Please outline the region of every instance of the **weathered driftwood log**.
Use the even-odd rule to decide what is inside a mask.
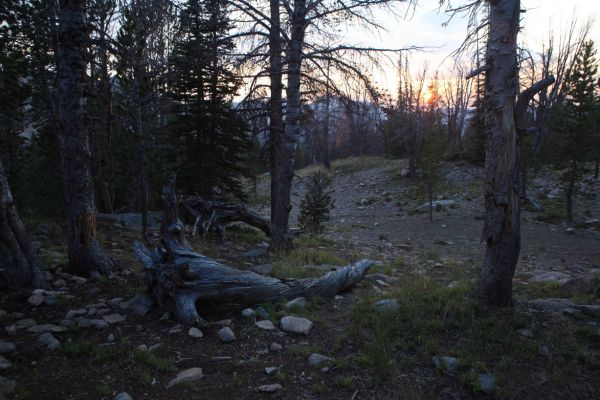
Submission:
[[[183,225],[179,219],[177,210],[178,200],[173,189],[173,182],[163,189],[164,212],[162,221],[160,246],[152,252],[139,242],[134,243],[134,252],[147,271],[150,293],[160,307],[174,312],[180,322],[189,325],[195,325],[202,321],[197,312],[196,304],[203,301],[212,301],[243,304],[255,304],[284,298],[291,299],[302,296],[307,297],[315,296],[330,297],[352,286],[361,280],[373,262],[369,260],[363,260],[327,273],[317,279],[281,280],[230,267],[194,251],[187,241],[182,230]]]
[[[243,204],[230,204],[220,201],[209,201],[197,196],[184,198],[181,202],[185,209],[195,220],[193,235],[200,226],[205,237],[211,232],[216,232],[221,238],[225,238],[225,231],[226,225],[232,222],[242,222],[261,230],[269,237],[271,234],[271,223],[266,219],[246,209]]]

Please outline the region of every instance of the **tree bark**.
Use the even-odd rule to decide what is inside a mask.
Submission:
[[[506,306],[512,303],[512,281],[521,246],[520,224],[518,139],[513,115],[518,84],[517,45],[517,37],[519,26],[520,0],[488,0],[490,6],[489,13],[489,33],[487,47],[487,64],[485,88],[485,128],[487,132],[486,154],[485,221],[482,238],[486,243],[485,257],[475,290],[476,296],[481,304],[489,306]]]
[[[282,80],[282,45],[279,0],[270,0],[270,14],[271,22],[269,35],[270,57],[270,89],[271,93],[270,104],[270,129],[271,189],[271,222],[273,226],[273,235],[271,239],[271,247],[275,249],[289,246],[289,240],[287,233],[287,216],[289,212],[285,210],[283,188],[283,169],[285,161],[282,151],[282,142],[284,130],[282,96],[283,87]]]
[[[107,273],[112,269],[112,263],[96,239],[96,210],[94,198],[94,190],[90,167],[90,150],[84,106],[85,100],[83,92],[86,66],[85,55],[87,32],[84,0],[60,0],[59,27],[58,103],[58,115],[59,131],[58,136],[61,159],[61,165],[67,208],[67,239],[70,268],[74,273],[88,273],[92,271]]]
[[[329,150],[330,110],[330,102],[331,98],[330,91],[330,60],[327,63],[327,78],[326,96],[325,103],[325,115],[323,135],[322,145],[323,157],[323,164],[326,169],[330,170],[331,166]]]
[[[291,246],[291,240],[288,234],[289,215],[292,208],[291,201],[291,191],[293,179],[298,130],[299,126],[301,93],[300,89],[301,79],[302,49],[305,29],[306,5],[306,0],[296,0],[291,18],[291,36],[288,51],[288,68],[286,94],[286,114],[285,127],[280,141],[275,149],[274,161],[278,172],[277,176],[272,176],[277,182],[271,204],[272,231],[271,246],[274,250],[288,250]]]
[[[177,207],[179,200],[174,190],[174,180],[162,190],[162,199],[164,204],[160,247],[151,252],[139,242],[134,243],[134,254],[145,267],[149,284],[149,291],[155,301],[159,306],[175,313],[179,321],[187,325],[198,325],[203,321],[198,314],[196,304],[203,301],[212,301],[243,304],[254,304],[286,298],[291,299],[302,296],[307,297],[313,296],[332,297],[339,292],[348,289],[361,280],[372,264],[370,260],[363,260],[327,273],[320,278],[284,281],[252,272],[235,269],[195,252],[188,243],[182,230],[183,225],[179,219]]]
[[[31,286],[38,288],[43,287],[45,283],[36,252],[27,234],[24,226],[18,214],[5,172],[2,160],[0,160],[0,259],[2,267],[0,275],[0,283],[8,288]]]

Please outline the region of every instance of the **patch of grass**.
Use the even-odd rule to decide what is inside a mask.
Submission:
[[[315,236],[307,235],[303,235],[295,240],[295,244],[299,247],[310,247],[329,246],[333,246],[337,243],[335,241],[324,237],[319,235],[313,235]]]
[[[135,360],[140,362],[145,365],[153,368],[161,372],[169,372],[174,370],[174,366],[172,360],[156,356],[150,352],[137,349],[133,350],[133,356]]]
[[[274,256],[273,265],[273,275],[281,279],[298,278],[305,278],[319,276],[324,272],[320,269],[307,267],[304,267],[308,265],[343,265],[347,262],[328,251],[320,249],[305,249],[299,248],[286,253],[279,253]]]
[[[600,364],[594,349],[600,341],[600,331],[595,327],[578,327],[569,322],[553,321],[551,329],[547,324],[547,317],[523,312],[518,309],[494,310],[482,309],[468,297],[469,287],[462,285],[450,289],[427,278],[411,276],[403,279],[386,297],[398,299],[398,310],[382,313],[374,312],[373,303],[380,298],[371,292],[362,292],[360,302],[354,307],[351,332],[362,346],[354,360],[359,367],[374,369],[382,377],[393,377],[397,371],[413,368],[419,365],[430,365],[432,369],[431,356],[454,356],[460,360],[459,372],[463,383],[474,391],[480,390],[478,376],[482,372],[491,372],[496,379],[500,398],[510,393],[510,387],[502,387],[501,382],[511,382],[511,387],[526,386],[542,373],[567,380],[585,376],[590,379],[593,369]],[[539,354],[539,348],[543,343],[551,349],[552,358]],[[525,328],[534,331],[534,338],[525,338],[517,332]],[[542,322],[546,323],[546,327],[540,329]]]
[[[540,200],[540,203],[544,211],[544,212],[535,216],[535,218],[537,221],[555,224],[560,222],[566,219],[566,215],[564,199],[555,199],[547,198]]]
[[[229,225],[226,230],[226,234],[228,238],[234,241],[247,243],[250,244],[256,244],[264,242],[269,240],[265,234],[261,231],[257,229],[250,227],[239,225]]]
[[[294,356],[307,357],[311,354],[314,353],[319,353],[323,351],[317,346],[311,345],[293,345],[288,347],[287,346],[287,350],[290,354]]]
[[[16,399],[23,400],[31,399],[33,397],[32,396],[28,389],[24,386],[22,384],[18,384],[15,389],[15,393]]]
[[[526,300],[530,300],[539,298],[543,298],[562,297],[560,293],[560,287],[558,282],[528,282],[527,284],[523,283],[514,285],[514,294],[516,298],[521,298]]]
[[[332,162],[332,169],[337,173],[348,174],[389,165],[393,162],[382,157],[350,157],[352,158],[340,159],[336,160]]]
[[[274,376],[275,379],[280,382],[283,382],[287,380],[287,374],[283,372],[279,371]]]
[[[339,376],[334,380],[335,385],[341,388],[349,391],[354,390],[356,386],[354,380],[349,376]]]
[[[137,381],[138,382],[143,386],[147,386],[151,385],[152,381],[152,379],[151,374],[145,369],[139,368],[134,371],[134,375]]]
[[[78,356],[91,355],[95,349],[95,345],[89,341],[84,339],[77,339],[70,342],[66,342],[63,346],[63,351],[69,356]]]
[[[96,386],[96,391],[100,397],[107,397],[111,395],[112,394],[112,390],[111,389],[108,385],[104,384],[100,384]]]
[[[379,273],[383,274],[390,275],[393,271],[394,266],[390,263],[382,263],[374,265],[370,268],[370,273]]]

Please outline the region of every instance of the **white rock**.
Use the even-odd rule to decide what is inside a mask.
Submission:
[[[306,299],[303,297],[298,297],[288,302],[285,306],[286,309],[290,309],[294,308],[301,309],[305,309],[306,305]]]
[[[313,322],[308,319],[303,317],[285,316],[280,320],[280,327],[284,332],[291,333],[295,333],[299,334],[308,335],[313,326]]]
[[[271,375],[275,373],[279,368],[277,367],[271,366],[273,367],[265,367],[265,372],[267,375]]]
[[[246,318],[254,318],[256,314],[254,310],[251,308],[247,308],[242,311],[242,316],[244,316]]]
[[[116,314],[111,314],[103,316],[104,321],[112,325],[113,324],[125,321],[125,317],[121,316],[123,315],[118,314],[114,313]]]
[[[203,378],[203,373],[202,368],[195,367],[183,371],[177,374],[177,376],[168,383],[167,388],[170,388],[181,383],[192,382],[197,380]]]
[[[203,336],[203,332],[199,329],[195,327],[191,327],[188,331],[188,336],[195,338],[202,338]]]
[[[61,333],[67,331],[67,328],[63,326],[59,326],[51,324],[43,324],[39,325],[36,325],[31,327],[27,329],[28,332],[39,333],[52,332],[57,333]]]
[[[274,330],[276,329],[272,322],[269,320],[263,320],[255,322],[255,324],[258,328],[266,330]]]
[[[59,340],[54,337],[51,333],[48,332],[43,334],[38,338],[38,342],[39,342],[47,347],[48,349],[53,350],[60,348],[61,344]]]
[[[133,398],[126,392],[121,392],[115,396],[114,400],[133,400]]]
[[[459,361],[457,358],[448,356],[435,356],[431,358],[434,365],[437,369],[442,370],[450,374],[454,374],[459,366]]]
[[[102,319],[94,319],[90,320],[90,325],[95,328],[98,329],[105,329],[109,327],[109,323],[106,321]]]
[[[308,358],[309,365],[314,366],[318,366],[324,363],[331,362],[335,361],[334,360],[333,358],[323,355],[316,353],[312,353]]]
[[[278,352],[282,350],[283,348],[283,346],[281,344],[274,342],[270,344],[270,350],[274,352]]]
[[[44,298],[43,294],[36,293],[36,294],[31,295],[28,300],[29,303],[35,306],[39,306],[40,305],[44,302]]]
[[[279,384],[265,384],[267,385],[262,385],[258,387],[258,391],[263,392],[268,392],[266,393],[274,392],[280,390],[281,390],[282,386]]]
[[[217,333],[218,339],[225,343],[229,343],[235,341],[236,339],[235,335],[232,330],[228,327],[224,327],[220,329],[219,329]]]

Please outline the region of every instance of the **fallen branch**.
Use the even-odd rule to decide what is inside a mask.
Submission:
[[[227,224],[234,222],[242,222],[254,227],[264,232],[266,236],[271,236],[271,223],[266,219],[246,209],[243,204],[228,204],[224,202],[206,200],[198,196],[184,198],[181,203],[185,209],[195,220],[193,234],[194,235],[200,226],[205,238],[211,232],[216,232],[223,240],[225,237],[225,229]]]
[[[177,209],[179,201],[174,190],[174,180],[163,189],[162,196],[164,207],[159,248],[152,252],[139,242],[134,242],[134,253],[146,269],[150,293],[159,306],[175,313],[178,320],[187,325],[196,325],[202,322],[195,304],[204,301],[212,301],[245,304],[255,304],[284,298],[289,299],[314,296],[331,297],[338,293],[351,287],[361,280],[373,262],[369,260],[362,260],[348,266],[331,271],[318,278],[294,280],[282,280],[230,267],[194,251],[188,243],[182,230],[183,225],[179,219]]]

